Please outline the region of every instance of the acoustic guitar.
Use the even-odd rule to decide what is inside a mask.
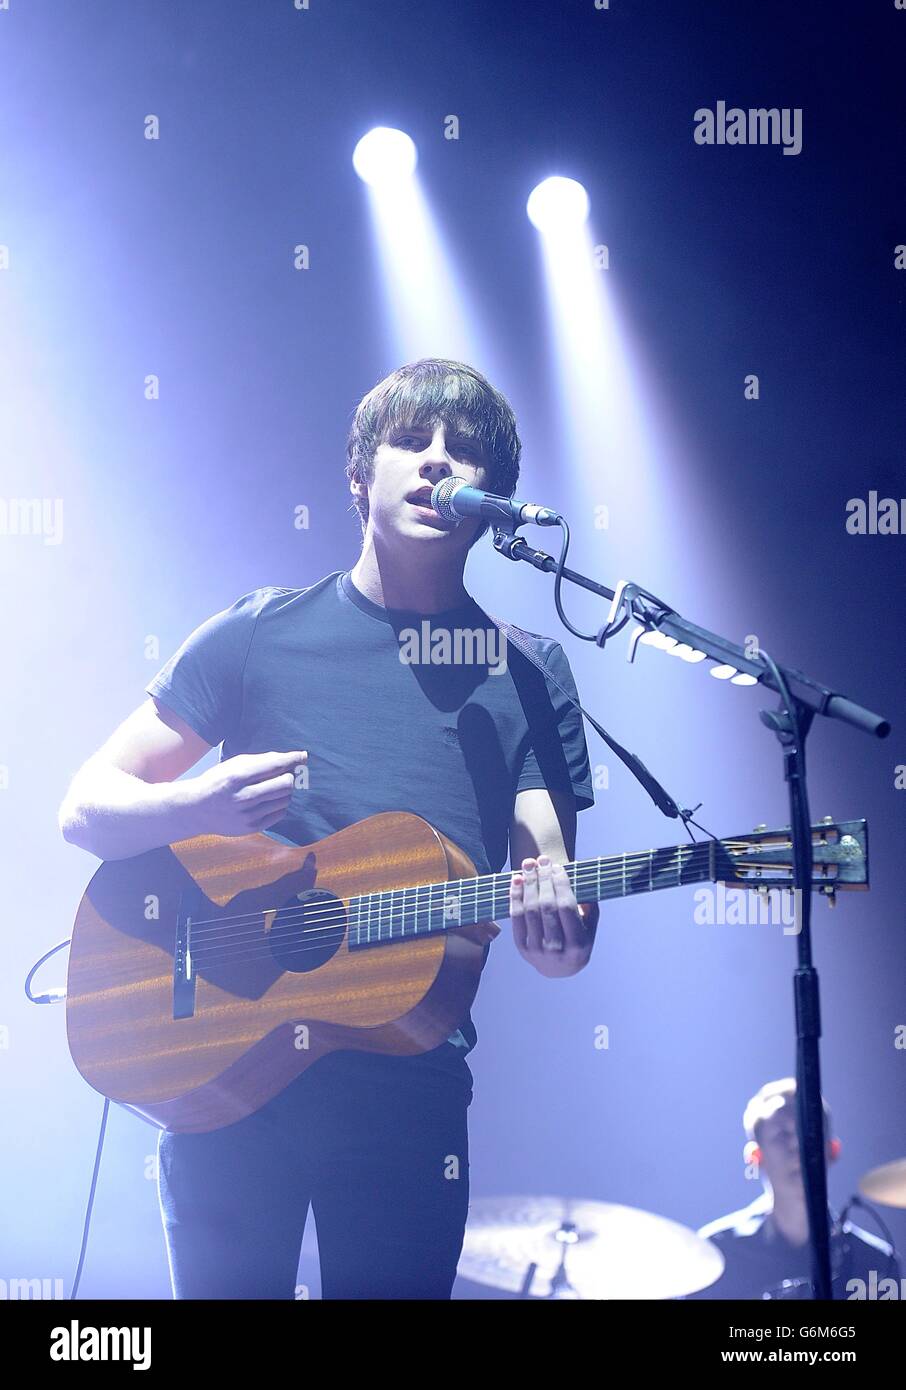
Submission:
[[[166,1130],[202,1132],[228,1125],[252,1113],[328,1052],[353,1049],[400,1055],[422,1053],[442,1043],[465,1017],[476,994],[486,943],[500,931],[495,919],[508,917],[510,871],[476,876],[473,863],[458,846],[416,814],[389,812],[367,818],[308,846],[290,846],[261,832],[240,837],[199,836],[131,858],[102,863],[84,894],[75,920],[68,970],[67,1036],[74,1064],[92,1088]],[[748,835],[578,861],[565,866],[578,902],[600,901],[708,881],[764,890],[791,886],[790,832],[758,830]],[[813,888],[827,893],[868,886],[866,822],[827,822],[813,826]]]

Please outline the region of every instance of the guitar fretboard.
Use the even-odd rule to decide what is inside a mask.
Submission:
[[[421,937],[508,916],[512,870],[472,878],[400,888],[355,896],[348,899],[348,940],[350,949]],[[564,866],[578,902],[600,901],[701,882],[733,875],[733,867],[723,842],[710,841],[642,852],[574,861]]]

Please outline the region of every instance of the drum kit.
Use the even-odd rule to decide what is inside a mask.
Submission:
[[[864,1175],[859,1184],[860,1191],[864,1197],[879,1204],[900,1208],[906,1208],[906,1159],[899,1159],[875,1168]]]
[[[714,1244],[678,1222],[641,1209],[598,1201],[548,1196],[513,1196],[472,1200],[459,1270],[461,1277],[524,1298],[595,1300],[659,1300],[683,1298],[709,1286],[722,1274],[725,1260]],[[863,1197],[883,1205],[906,1208],[906,1158],[870,1170],[859,1182]],[[804,1291],[791,1289],[778,1296],[802,1297]]]

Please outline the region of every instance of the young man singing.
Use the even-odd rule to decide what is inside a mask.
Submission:
[[[260,588],[202,624],[147,686],[148,697],[77,774],[60,812],[64,836],[103,859],[122,858],[198,834],[241,835],[264,830],[304,845],[377,812],[399,810],[419,814],[469,854],[479,875],[521,864],[511,890],[510,915],[516,946],[526,961],[548,978],[571,976],[588,964],[598,908],[578,906],[562,864],[575,858],[576,811],[594,803],[581,717],[562,692],[500,634],[463,587],[467,552],[486,529],[480,521],[444,522],[426,502],[435,483],[453,473],[478,487],[510,497],[518,478],[520,445],[510,405],[481,375],[463,364],[428,358],[401,368],[376,386],[357,406],[348,442],[348,483],[364,529],[361,553],[350,571],[332,573],[306,588]],[[450,1298],[468,1210],[467,1114],[473,1079],[465,1057],[477,1041],[470,1015],[442,1045],[414,1057],[338,1051],[320,1059],[257,1113],[209,1133],[161,1133],[159,1144],[159,1194],[175,1298],[292,1298],[308,1205],[315,1210],[325,1298]],[[484,654],[507,659],[477,662],[401,659],[403,632],[426,632],[486,632]],[[561,687],[576,693],[566,657],[556,641],[524,635]],[[217,744],[221,762],[191,779],[176,780]],[[300,790],[295,773],[304,762],[308,785]]]

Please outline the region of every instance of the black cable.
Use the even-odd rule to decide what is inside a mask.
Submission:
[[[852,1207],[857,1207],[869,1213],[874,1219],[890,1246],[893,1258],[898,1261],[898,1257],[894,1238],[889,1228],[874,1207],[862,1199],[858,1194],[854,1194],[848,1201],[841,1214],[840,1220],[841,1228],[844,1224]]]
[[[86,1255],[89,1231],[109,1111],[110,1101],[105,1097],[92,1178],[90,1187],[76,1272],[74,1277],[70,1300],[76,1298]],[[29,971],[24,984],[25,995],[33,1004],[47,1004],[61,1002],[66,998],[66,988],[58,988],[37,996],[32,993],[30,987],[34,975],[46,960],[69,944],[72,938],[66,938],[42,955]]]
[[[110,1105],[109,1098],[105,1098],[102,1115],[101,1125],[84,1224],[82,1238],[77,1267],[70,1296],[73,1301],[76,1297],[86,1254],[90,1222],[93,1206],[103,1146]]]
[[[554,584],[554,597],[556,610],[563,625],[574,635],[583,640],[595,640],[595,634],[590,635],[582,632],[571,624],[566,616],[563,608],[561,596],[561,588],[565,563],[570,541],[570,534],[568,525],[564,517],[559,517],[558,522],[563,534],[560,555],[557,563]]]
[[[790,721],[791,731],[796,742],[804,769],[805,753],[802,744],[801,730],[798,718],[798,711],[796,703],[793,699],[783,672],[770,655],[762,647],[758,654],[768,667],[777,684],[783,704],[784,712]]]

